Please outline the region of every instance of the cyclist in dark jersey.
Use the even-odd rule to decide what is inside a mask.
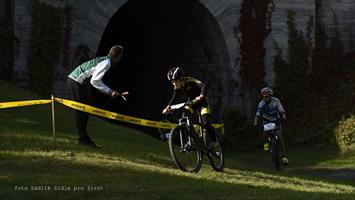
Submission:
[[[284,109],[279,99],[273,96],[273,91],[270,87],[266,87],[262,89],[260,93],[263,99],[259,102],[257,110],[254,121],[254,126],[258,126],[259,120],[261,117],[264,123],[275,122],[279,122],[281,119],[286,120],[286,114]],[[284,164],[288,164],[288,160],[286,156],[286,150],[284,141],[282,135],[281,129],[281,125],[279,124],[276,131],[277,135],[280,140],[282,153],[282,161]],[[270,147],[268,142],[267,141],[264,145],[264,151],[268,151]],[[264,138],[266,141],[266,136],[264,133]]]
[[[206,85],[199,80],[191,77],[184,76],[184,71],[178,67],[170,69],[167,75],[168,80],[172,82],[174,89],[173,94],[167,106],[163,111],[163,115],[164,114],[170,111],[170,106],[180,93],[184,94],[192,103],[188,108],[191,113],[200,110],[202,125],[204,131],[211,131],[211,133],[214,133],[213,128],[210,123],[209,116],[210,118],[210,108],[208,99],[206,95]]]

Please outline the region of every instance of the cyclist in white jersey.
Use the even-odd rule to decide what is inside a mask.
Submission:
[[[281,126],[279,122],[280,122],[281,119],[286,120],[286,114],[284,109],[279,99],[275,97],[273,97],[273,91],[270,87],[266,87],[262,89],[260,93],[263,99],[259,102],[257,109],[256,114],[254,121],[254,125],[258,127],[259,121],[259,119],[262,118],[264,124],[270,122],[277,122],[278,126],[276,132],[280,140],[282,153],[282,161],[284,164],[288,164],[288,160],[286,156],[286,150],[284,140],[282,136]],[[268,151],[270,147],[268,142],[267,141],[264,145],[264,151]],[[266,136],[264,132],[263,134],[265,141],[267,137]]]
[[[98,57],[83,63],[80,65],[69,74],[67,80],[67,84],[70,98],[75,101],[80,102],[86,104],[90,104],[91,92],[91,85],[101,92],[110,96],[111,97],[115,97],[121,95],[120,93],[112,89],[103,83],[102,79],[107,71],[109,70],[112,65],[118,64],[122,56],[123,51],[123,47],[116,45],[111,48],[107,56],[103,57]],[[78,143],[84,145],[95,148],[99,148],[90,138],[87,132],[87,126],[89,114],[85,112],[77,111],[75,113],[75,118],[76,128],[79,136]]]

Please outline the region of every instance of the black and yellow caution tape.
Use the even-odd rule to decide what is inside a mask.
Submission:
[[[101,109],[88,105],[70,100],[68,100],[60,98],[54,98],[55,101],[71,108],[85,112],[95,115],[111,119],[129,123],[134,124],[151,127],[169,129],[175,128],[176,124],[168,123],[164,122],[160,122],[133,117],[121,114],[116,113],[109,111]]]
[[[105,110],[88,105],[70,100],[55,97],[53,100],[32,100],[24,101],[8,102],[0,103],[0,109],[6,108],[37,105],[44,104],[52,103],[53,101],[57,102],[74,109],[89,113],[95,115],[111,119],[129,123],[144,126],[166,129],[170,129],[174,128],[177,124],[170,123],[166,122],[161,122],[150,120],[129,116]],[[223,124],[211,124],[217,129],[221,129],[222,134],[224,134],[224,128]]]
[[[52,100],[29,100],[27,101],[22,101],[8,102],[0,103],[0,109],[5,108],[17,107],[28,106],[44,104],[52,103]]]

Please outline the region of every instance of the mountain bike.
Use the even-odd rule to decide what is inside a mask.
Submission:
[[[221,138],[219,134],[215,134],[213,130],[212,132],[213,127],[208,131],[202,128],[201,118],[200,114],[198,117],[198,121],[194,120],[192,113],[185,107],[191,105],[191,102],[172,105],[170,110],[172,111],[182,110],[182,114],[177,126],[172,129],[169,136],[169,148],[172,159],[175,164],[180,170],[188,172],[198,172],[201,168],[204,153],[208,158],[210,164],[212,168],[216,171],[223,171],[224,167],[225,158],[224,151]]]
[[[175,113],[169,112],[165,114],[164,114],[160,122],[169,123],[178,123],[179,117],[178,113]],[[160,139],[166,142],[168,142],[171,129],[167,128],[157,128],[157,129],[159,136]]]
[[[273,161],[277,170],[280,172],[283,166],[282,162],[281,149],[278,136],[276,131],[279,124],[279,122],[267,122],[263,124],[263,129],[266,134],[267,134],[268,138],[269,147],[269,151],[271,155]]]

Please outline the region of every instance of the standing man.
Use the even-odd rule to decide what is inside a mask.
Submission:
[[[91,92],[91,88],[90,84],[96,88],[100,92],[108,95],[113,98],[120,95],[127,95],[127,92],[122,94],[110,88],[103,83],[102,79],[111,66],[118,64],[122,56],[123,50],[123,46],[116,45],[111,48],[107,56],[101,57],[96,58],[83,63],[68,75],[67,82],[68,89],[70,98],[75,101],[86,104],[90,104]],[[75,118],[76,128],[79,136],[78,143],[79,144],[95,148],[99,148],[90,138],[87,132],[87,126],[89,114],[78,110],[75,110]]]

